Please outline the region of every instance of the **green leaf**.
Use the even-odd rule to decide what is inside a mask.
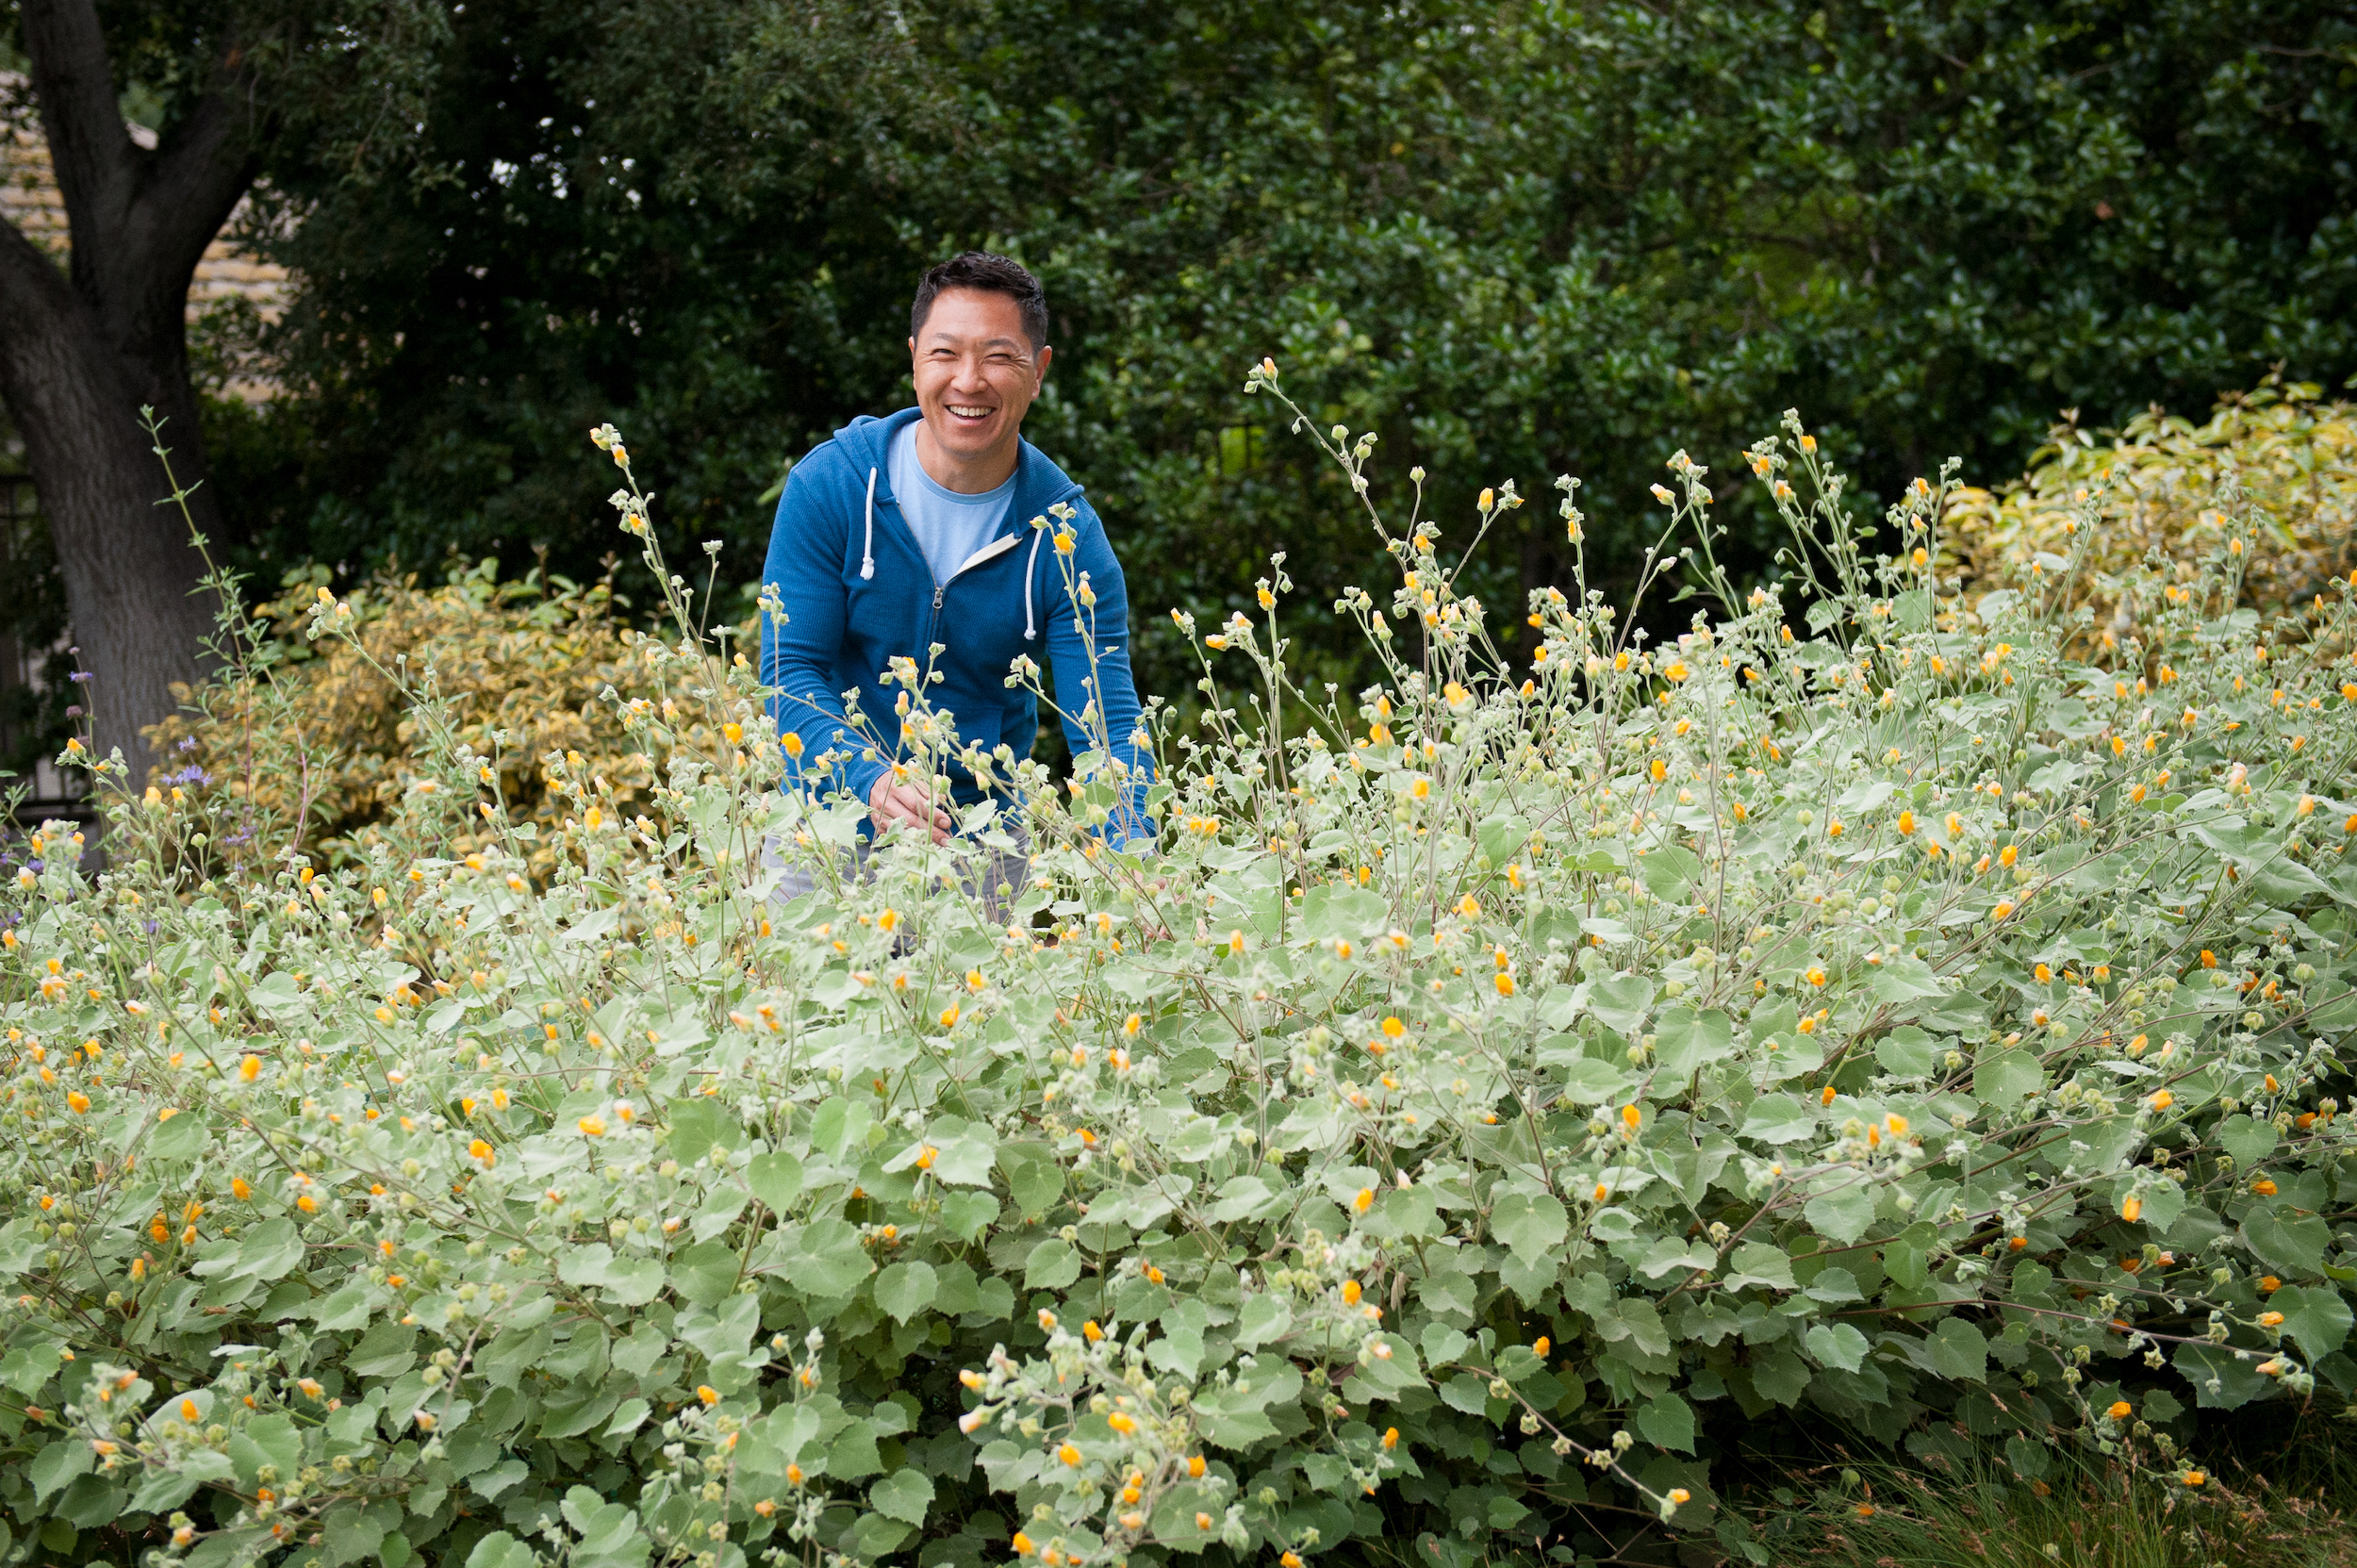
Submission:
[[[1858,1370],[1871,1347],[1866,1336],[1856,1328],[1847,1323],[1813,1325],[1807,1331],[1804,1343],[1807,1352],[1822,1365],[1851,1372]]]
[[[148,1140],[144,1153],[146,1159],[178,1161],[195,1159],[208,1145],[210,1130],[205,1115],[202,1112],[183,1111],[168,1119],[160,1121]]]
[[[1496,1200],[1490,1218],[1492,1233],[1518,1255],[1531,1261],[1549,1258],[1569,1235],[1569,1216],[1562,1204],[1550,1194],[1508,1194]]]
[[[874,1294],[876,1303],[898,1322],[904,1323],[931,1305],[937,1290],[938,1279],[932,1267],[921,1261],[895,1263],[875,1278]]]
[[[1638,1435],[1659,1447],[1692,1454],[1695,1427],[1694,1416],[1690,1406],[1675,1393],[1664,1393],[1637,1410],[1632,1424]]]
[[[740,1272],[740,1258],[734,1249],[717,1240],[689,1246],[672,1257],[669,1273],[673,1288],[683,1298],[702,1306],[715,1306],[734,1290]]]
[[[2045,1073],[2036,1057],[2026,1050],[2008,1049],[1983,1056],[1975,1065],[1972,1094],[1983,1104],[1992,1109],[2003,1109],[2019,1100],[2040,1092],[2045,1086]]]
[[[1751,1364],[1754,1386],[1763,1395],[1786,1406],[1793,1405],[1805,1391],[1812,1377],[1810,1366],[1787,1345],[1777,1344],[1755,1355]]]
[[[604,1288],[606,1299],[618,1305],[635,1306],[652,1301],[662,1289],[666,1273],[661,1262],[651,1256],[636,1254],[617,1259],[605,1271]],[[733,1271],[733,1255],[730,1265]]]
[[[2328,1284],[2312,1286],[2285,1285],[2268,1296],[2267,1307],[2285,1314],[2281,1332],[2294,1339],[2311,1363],[2341,1348],[2352,1325],[2352,1310],[2338,1291]]]
[[[2275,1150],[2279,1141],[2279,1133],[2272,1122],[2256,1120],[2245,1114],[2237,1113],[2218,1124],[2217,1134],[2218,1142],[2242,1168],[2253,1167]]]
[[[1293,1316],[1290,1305],[1283,1296],[1271,1293],[1260,1293],[1246,1297],[1239,1318],[1236,1337],[1239,1349],[1250,1350],[1283,1339],[1293,1327]]]
[[[2247,1213],[2239,1231],[2245,1243],[2261,1261],[2286,1273],[2313,1275],[2320,1271],[2325,1249],[2331,1240],[2329,1228],[2321,1216],[2297,1216],[2281,1203],[2254,1207]]]
[[[1816,1134],[1818,1124],[1817,1112],[1793,1095],[1778,1093],[1763,1096],[1753,1101],[1746,1113],[1739,1135],[1773,1145],[1788,1144],[1812,1137]]]
[[[1959,1318],[1952,1317],[1941,1320],[1920,1344],[1926,1367],[1937,1376],[1955,1380],[1978,1382],[1986,1380],[1987,1344],[1978,1328]]]
[[[1876,1190],[1865,1182],[1854,1180],[1850,1185],[1810,1198],[1803,1209],[1807,1221],[1821,1235],[1839,1245],[1848,1246],[1863,1236],[1875,1218],[1877,1198]]]
[[[1001,1206],[998,1199],[989,1192],[953,1192],[943,1195],[941,1215],[943,1226],[953,1235],[964,1240],[970,1240],[980,1235],[984,1228],[998,1218]]]
[[[780,1150],[756,1155],[746,1166],[747,1182],[754,1197],[774,1214],[785,1215],[792,1211],[802,1191],[803,1173],[800,1162],[791,1153]]]
[[[536,1568],[536,1559],[531,1548],[503,1530],[492,1532],[478,1541],[466,1560],[465,1568]]]
[[[1037,1244],[1030,1252],[1025,1270],[1025,1283],[1028,1288],[1062,1289],[1077,1281],[1082,1270],[1082,1257],[1072,1245],[1057,1237],[1051,1237]]]
[[[1657,989],[1654,980],[1641,974],[1590,983],[1589,1009],[1605,1025],[1623,1034],[1635,1033],[1644,1021]]]
[[[324,1549],[327,1562],[332,1565],[346,1563],[375,1555],[383,1542],[386,1532],[386,1525],[357,1503],[348,1503],[331,1510],[321,1521]]]
[[[125,1499],[125,1489],[99,1475],[93,1474],[79,1477],[69,1486],[54,1506],[55,1515],[86,1531],[112,1523],[122,1512]]]
[[[673,1100],[667,1109],[668,1123],[667,1143],[672,1157],[684,1165],[703,1158],[712,1147],[736,1135],[741,1131],[734,1116],[715,1098],[699,1096],[684,1096]]]
[[[36,1502],[42,1502],[91,1469],[94,1462],[94,1454],[86,1441],[75,1438],[62,1438],[51,1442],[40,1450],[27,1468],[27,1476],[33,1484]]]
[[[351,1285],[335,1292],[319,1302],[312,1312],[315,1328],[323,1332],[340,1331],[359,1328],[368,1321],[370,1314],[370,1293],[359,1285]]]
[[[1063,1173],[1050,1151],[1036,1144],[1003,1144],[997,1151],[997,1166],[1008,1178],[1010,1193],[1019,1211],[1026,1214],[1045,1214],[1055,1203],[1063,1191]]]
[[[1922,1078],[1930,1076],[1934,1068],[1936,1039],[1921,1029],[1909,1025],[1894,1029],[1874,1045],[1877,1063],[1888,1073],[1901,1078]]]
[[[913,1526],[921,1526],[935,1495],[933,1481],[923,1472],[912,1466],[904,1466],[871,1486],[868,1495],[870,1506],[887,1516]]]
[[[2198,1407],[2230,1411],[2274,1392],[2274,1381],[2256,1371],[2257,1359],[2240,1360],[2233,1349],[2200,1342],[2179,1345],[2172,1358],[2173,1363],[2194,1387]]]
[[[1591,1105],[1611,1103],[1625,1098],[1632,1081],[1628,1074],[1611,1064],[1593,1058],[1582,1056],[1569,1064],[1558,1087],[1564,1101],[1575,1105]]]
[[[1656,1025],[1656,1061],[1658,1071],[1673,1081],[1686,1081],[1704,1065],[1733,1055],[1732,1022],[1724,1012],[1715,1009],[1700,1013],[1681,1007],[1663,1013]]]
[[[1732,1290],[1754,1284],[1764,1285],[1775,1290],[1789,1291],[1796,1288],[1790,1259],[1782,1249],[1769,1243],[1747,1242],[1737,1246],[1729,1257],[1726,1287]]]

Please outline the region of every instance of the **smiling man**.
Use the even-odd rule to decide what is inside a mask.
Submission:
[[[987,792],[966,768],[950,767],[950,801],[935,800],[926,769],[907,767],[895,690],[882,679],[896,657],[936,674],[923,688],[929,705],[953,717],[961,741],[1029,757],[1039,723],[1032,693],[1006,684],[1012,662],[1027,655],[1045,667],[1073,754],[1098,749],[1097,728],[1131,770],[1130,806],[1106,826],[1116,842],[1152,835],[1142,808],[1151,758],[1133,739],[1141,711],[1129,662],[1128,602],[1120,566],[1083,491],[1019,433],[1049,367],[1046,295],[1031,272],[1005,256],[967,252],[928,271],[915,294],[910,342],[917,406],[852,421],[794,467],[777,510],[764,579],[782,598],[785,624],[764,627],[763,679],[776,690],[772,709],[806,787],[847,790],[867,803],[871,834],[913,827],[944,841],[955,828],[948,806],[978,803]],[[846,693],[854,694],[863,727],[847,718]]]

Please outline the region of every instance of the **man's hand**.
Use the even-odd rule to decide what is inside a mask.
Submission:
[[[878,780],[869,796],[870,821],[877,837],[898,826],[929,827],[934,843],[946,842],[952,825],[948,814],[936,806],[930,787],[897,782],[889,770]]]

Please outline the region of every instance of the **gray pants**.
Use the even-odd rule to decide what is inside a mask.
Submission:
[[[1005,830],[1015,842],[1014,850],[1000,850],[953,837],[946,847],[962,851],[959,882],[969,896],[979,896],[992,923],[1002,923],[1015,898],[1020,896],[1030,877],[1030,847],[1028,834],[1017,824],[1008,823]],[[787,865],[780,843],[773,837],[765,842],[764,865],[785,867],[768,901],[782,907],[816,890],[820,883],[816,868],[808,865]],[[870,856],[870,842],[863,838],[844,858],[844,875],[850,880],[865,880]],[[998,890],[1004,885],[1010,892],[1003,898]]]

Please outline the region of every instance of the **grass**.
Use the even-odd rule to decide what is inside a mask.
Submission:
[[[2357,1467],[2331,1441],[2283,1447],[2274,1477],[2231,1461],[2194,1495],[2126,1469],[2062,1459],[2045,1480],[2026,1483],[2001,1469],[1936,1461],[1933,1468],[1868,1463],[1844,1467],[1817,1491],[1809,1508],[1787,1517],[1773,1561],[1814,1568],[2357,1568],[2357,1528],[2349,1515],[2357,1495]]]

